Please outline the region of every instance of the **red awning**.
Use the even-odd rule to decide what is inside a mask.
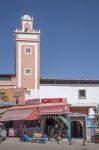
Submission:
[[[0,121],[7,121],[22,120],[36,120],[38,117],[38,108],[33,108],[31,109],[14,109],[10,110],[10,109],[6,111],[2,117],[1,116]]]
[[[35,120],[39,118],[38,115],[38,109],[36,109],[38,108],[34,109],[30,115],[25,119],[27,120]]]

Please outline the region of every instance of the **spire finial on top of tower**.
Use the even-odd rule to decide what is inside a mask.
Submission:
[[[28,15],[24,15],[24,17],[23,15],[21,19],[24,20],[33,20],[33,17],[31,17]]]

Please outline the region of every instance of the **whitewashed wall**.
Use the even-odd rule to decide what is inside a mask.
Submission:
[[[30,89],[26,89],[30,91],[30,94],[26,94],[25,92],[25,99],[26,101],[32,99],[38,99],[40,97],[39,92],[39,90]]]
[[[76,85],[78,84],[74,85],[73,84],[71,85],[40,85],[40,98],[67,98],[68,102],[71,104],[93,104],[97,103],[98,105],[99,101],[99,85],[87,85],[89,84],[82,85],[80,84]],[[79,99],[78,96],[78,90],[83,90],[81,89],[86,90],[86,99]]]

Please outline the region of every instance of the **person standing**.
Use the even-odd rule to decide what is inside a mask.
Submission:
[[[69,144],[71,144],[71,135],[70,130],[71,129],[67,128],[66,133],[66,137],[68,141]]]

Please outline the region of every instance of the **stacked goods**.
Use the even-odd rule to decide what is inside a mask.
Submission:
[[[41,138],[42,136],[42,134],[40,133],[34,133],[33,136],[33,138]]]

